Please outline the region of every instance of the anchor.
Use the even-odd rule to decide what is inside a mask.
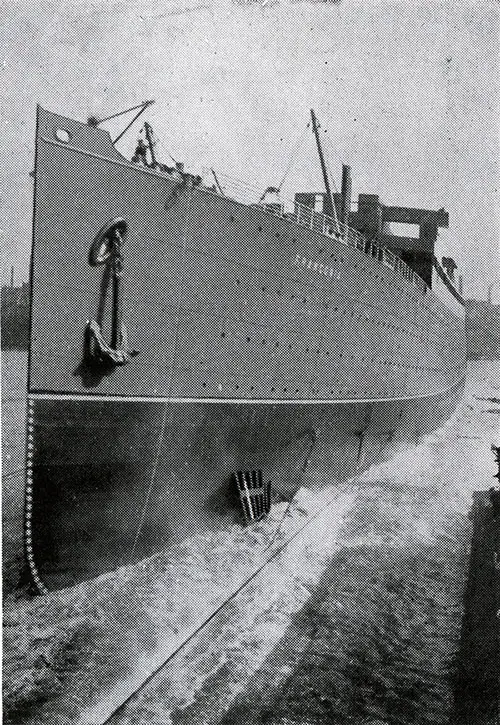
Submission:
[[[122,248],[126,237],[128,226],[126,221],[120,216],[106,223],[96,236],[89,250],[88,260],[90,265],[95,267],[107,265],[103,280],[104,288],[112,276],[112,305],[111,338],[109,346],[105,341],[102,333],[101,326],[95,319],[87,321],[85,332],[85,359],[93,367],[113,368],[128,363],[132,357],[138,354],[138,350],[129,350],[128,345],[127,331],[122,319],[122,289],[123,259]]]

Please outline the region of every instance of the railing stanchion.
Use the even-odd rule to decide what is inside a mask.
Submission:
[[[263,211],[294,222],[298,225],[307,227],[341,244],[355,248],[367,255],[377,259],[380,263],[389,268],[416,287],[424,294],[428,291],[425,281],[400,258],[389,249],[378,245],[375,241],[366,239],[360,232],[337,220],[332,217],[294,200],[285,201],[293,204],[293,212],[285,212],[285,202],[278,208],[266,208],[259,204],[254,203],[258,190],[231,177],[221,174],[225,181],[224,188],[226,199],[240,199],[242,203],[261,207]]]

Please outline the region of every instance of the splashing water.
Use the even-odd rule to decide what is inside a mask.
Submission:
[[[488,489],[496,472],[490,445],[499,441],[500,406],[493,401],[499,397],[500,361],[471,363],[465,396],[454,416],[440,429],[409,450],[399,450],[391,460],[373,467],[341,488],[332,487],[313,493],[301,492],[285,521],[277,544],[302,524],[305,514],[318,510],[333,498],[333,505],[296,539],[296,544],[250,585],[233,603],[184,649],[127,710],[113,720],[114,725],[141,722],[186,724],[256,723],[318,725],[327,721],[348,725],[448,724],[451,712],[453,659],[458,647],[471,527],[468,517],[472,491]],[[192,539],[174,555],[156,557],[72,589],[8,607],[4,662],[6,722],[37,722],[78,722],[84,712],[97,720],[111,693],[117,698],[175,644],[259,563],[283,511],[275,509],[272,520],[244,532],[239,528]],[[51,666],[40,665],[41,654]],[[67,670],[57,663],[72,662]]]

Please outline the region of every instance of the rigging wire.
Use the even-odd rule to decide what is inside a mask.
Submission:
[[[112,705],[112,710],[106,716],[104,720],[100,720],[100,725],[109,725],[116,720],[116,716],[122,715],[128,706],[133,703],[138,694],[145,689],[164,668],[191,642],[227,607],[234,601],[243,590],[275,559],[315,520],[327,509],[334,506],[338,500],[336,496],[308,516],[306,520],[289,538],[270,553],[260,566],[241,583],[238,588],[234,591],[198,626],[158,665],[148,673],[139,685],[116,706]]]
[[[161,148],[163,153],[164,153],[176,164],[178,163],[178,159],[175,158],[170,152],[166,145],[165,138],[164,136],[159,136],[157,133],[155,128],[150,124],[148,124],[153,134],[153,143],[156,147],[157,143]],[[153,111],[148,114],[149,119],[153,119],[159,116],[159,108],[157,111]],[[140,137],[145,132],[145,128],[147,121],[140,127],[138,133]]]
[[[224,191],[219,182],[219,180],[215,171],[213,167],[211,167],[210,170],[214,179],[217,188],[220,194],[223,196],[225,195]]]
[[[218,176],[228,180],[234,182],[238,183],[252,191],[259,191],[258,187],[252,184],[245,180],[243,180],[226,172],[222,172],[218,171]]]
[[[328,144],[329,144],[331,152],[332,152],[333,156],[335,156],[335,150],[332,142],[330,137],[326,133],[325,135],[326,139]],[[339,193],[338,189],[335,183],[335,180],[331,172],[330,167],[328,170],[330,178],[331,181],[336,193]]]
[[[139,523],[133,544],[129,559],[129,563],[132,563],[135,553],[139,537],[142,531],[153,488],[156,478],[157,471],[160,460],[162,446],[165,434],[168,409],[168,403],[165,403],[160,433],[158,441],[156,453],[148,490],[146,494],[145,501],[143,506]]]
[[[98,125],[105,122],[118,117],[135,110],[140,108],[144,109],[154,104],[155,100],[146,100],[137,105],[115,113],[107,117],[101,119],[94,117],[90,117],[89,121],[91,125]]]
[[[306,125],[298,139],[292,148],[289,156],[289,160],[282,178],[277,188],[279,193],[282,187],[284,182],[290,171],[295,160],[295,157],[299,149],[302,144],[306,134],[307,130],[311,124],[310,120]]]
[[[152,103],[148,101],[145,105],[143,105],[137,113],[128,124],[121,132],[111,143],[116,144],[124,135],[131,127],[134,123],[139,117]]]
[[[178,160],[174,158],[166,146],[162,138],[160,137],[155,133],[155,141],[176,165],[178,162]]]

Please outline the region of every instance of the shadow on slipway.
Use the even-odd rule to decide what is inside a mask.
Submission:
[[[468,578],[464,595],[464,609],[459,650],[457,656],[454,689],[454,710],[449,725],[495,725],[499,724],[500,642],[500,591],[500,510],[495,511],[491,504],[489,491],[476,491],[473,495],[473,506],[470,514],[473,524],[473,528]]]

